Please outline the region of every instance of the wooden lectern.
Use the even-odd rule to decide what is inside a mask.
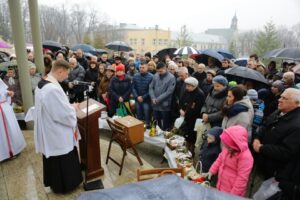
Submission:
[[[104,170],[101,166],[101,156],[100,152],[98,120],[100,116],[101,111],[105,110],[106,108],[104,105],[92,99],[89,99],[88,116],[87,115],[87,101],[80,103],[80,109],[76,112],[78,123],[78,127],[81,135],[81,139],[79,142],[80,152],[80,156],[82,165],[86,168],[86,177],[87,181],[98,177],[104,174]],[[86,130],[86,122],[88,123]]]

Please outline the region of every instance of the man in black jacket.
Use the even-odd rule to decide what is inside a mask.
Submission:
[[[257,163],[259,168],[262,172],[265,177],[263,178],[269,178],[277,175],[281,173],[290,161],[300,158],[300,125],[299,121],[300,117],[300,90],[292,88],[287,88],[281,95],[278,105],[278,111],[275,111],[266,121],[265,125],[260,132],[261,134],[254,139],[253,144],[253,148],[256,153],[258,153],[257,159]]]
[[[71,68],[71,72],[69,73],[68,80],[67,78],[64,82],[66,85],[67,83],[69,96],[70,100],[70,103],[78,102],[79,103],[83,101],[84,99],[84,86],[74,84],[75,82],[73,81],[83,81],[85,77],[85,71],[83,67],[77,63],[76,59],[75,58],[71,58],[70,57],[69,62]]]
[[[79,64],[86,70],[88,69],[88,62],[86,58],[85,58],[82,50],[80,49],[79,48],[76,52],[76,59]]]

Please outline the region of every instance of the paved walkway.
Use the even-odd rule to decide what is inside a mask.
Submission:
[[[59,199],[67,200],[75,199],[78,194],[84,191],[81,184],[74,192],[64,195],[58,195],[51,192],[47,194],[44,190],[43,184],[42,163],[42,159],[41,155],[35,153],[32,131],[24,131],[24,135],[28,146],[25,149],[16,159],[7,161],[0,163],[0,200],[61,200]],[[102,166],[105,171],[105,175],[101,177],[105,188],[109,188],[128,183],[136,182],[136,171],[138,168],[154,168],[145,160],[151,160],[156,166],[154,167],[166,167],[167,163],[160,164],[160,154],[161,150],[155,150],[153,156],[151,153],[155,147],[150,146],[146,144],[141,144],[138,148],[141,155],[147,157],[143,161],[144,165],[141,167],[135,157],[129,153],[126,155],[123,171],[121,176],[118,175],[119,167],[109,160],[108,165],[105,165],[105,160],[108,147],[108,143],[109,133],[104,133],[103,137],[100,141]],[[112,151],[112,156],[121,161],[121,149],[117,146],[113,146]]]

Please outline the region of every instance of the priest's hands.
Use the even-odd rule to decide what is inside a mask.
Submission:
[[[7,91],[7,95],[11,97],[15,96],[14,95],[14,92],[12,91]]]
[[[183,118],[185,115],[185,111],[181,109],[180,110],[180,114]]]

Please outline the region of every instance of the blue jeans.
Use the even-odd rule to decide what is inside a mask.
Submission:
[[[150,108],[150,103],[147,102],[143,102],[141,103],[137,101],[135,103],[137,118],[140,120],[145,121],[146,126],[149,126],[150,124],[151,118],[150,114],[151,106]]]
[[[162,130],[166,131],[166,130],[171,128],[170,117],[171,119],[171,112],[169,111],[154,111],[154,117],[158,124],[158,125]]]

